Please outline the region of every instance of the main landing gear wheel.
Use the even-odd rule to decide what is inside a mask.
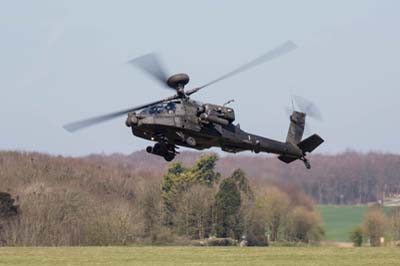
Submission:
[[[147,152],[153,154],[163,157],[165,160],[169,162],[173,160],[175,157],[177,153],[175,150],[174,146],[170,145],[169,145],[166,143],[157,143],[152,147],[153,146],[148,146],[146,149]]]
[[[171,152],[168,152],[163,156],[165,160],[169,162],[173,160],[175,158],[175,154]]]
[[[302,160],[304,164],[307,169],[311,169],[311,165],[308,159],[304,157],[300,159]]]
[[[196,142],[195,138],[191,137],[189,137],[186,139],[186,143],[191,146],[194,147],[196,146]]]

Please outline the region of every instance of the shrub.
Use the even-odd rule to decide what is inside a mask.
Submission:
[[[14,205],[14,200],[9,193],[4,192],[0,192],[0,220],[1,218],[6,219],[15,216],[18,214],[18,206]]]
[[[367,211],[365,215],[363,220],[363,224],[364,232],[367,237],[369,237],[371,246],[379,246],[382,244],[381,243],[380,239],[385,235],[386,223],[387,219],[385,215],[381,210],[382,209],[374,207]]]
[[[236,246],[238,243],[238,241],[232,238],[211,238],[206,241],[207,246]]]
[[[305,242],[307,243],[311,240],[319,241],[324,234],[322,229],[320,225],[321,224],[321,220],[319,216],[315,211],[311,211],[303,207],[295,207],[291,212],[289,216],[289,225],[287,226],[288,236],[288,240],[295,241]]]
[[[349,239],[354,243],[352,244],[356,247],[358,247],[362,246],[363,240],[363,236],[364,232],[362,227],[361,225],[357,225],[349,234]]]

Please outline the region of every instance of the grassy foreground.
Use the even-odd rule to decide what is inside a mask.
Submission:
[[[284,266],[321,265],[327,266],[332,265],[351,266],[382,265],[399,265],[400,259],[400,248],[343,248],[321,247],[298,247],[294,248],[288,247],[282,248],[278,247],[268,248],[208,247],[68,247],[46,248],[7,248],[0,248],[0,265],[24,265],[41,266],[102,265],[136,265],[140,266],[161,265],[165,266],[174,265],[242,265],[280,265]]]

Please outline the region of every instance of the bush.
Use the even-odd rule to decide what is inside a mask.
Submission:
[[[152,241],[148,244],[157,245],[164,245],[175,242],[176,238],[175,233],[174,235],[173,230],[167,227],[163,226],[159,226],[156,231],[151,237],[150,241]]]
[[[0,192],[0,220],[1,218],[6,219],[15,216],[18,214],[18,206],[15,206],[14,203],[14,199],[12,199],[10,194],[5,192]]]
[[[324,233],[320,225],[321,224],[321,220],[319,216],[315,211],[311,211],[303,207],[295,207],[289,216],[289,223],[286,229],[287,233],[287,239],[293,241],[298,242],[298,241],[307,243],[311,240],[318,241],[320,240]]]
[[[357,225],[349,234],[349,239],[354,243],[352,244],[356,247],[358,247],[362,246],[363,240],[363,236],[364,232],[362,227],[361,225]]]
[[[311,245],[315,246],[313,245],[317,246],[317,243],[312,243],[296,242],[281,241],[277,241],[270,244],[272,245],[270,246],[275,247],[306,247]]]
[[[380,208],[372,208],[365,214],[364,218],[363,223],[364,232],[367,237],[369,237],[371,246],[378,246],[382,245],[380,239],[385,235],[387,219],[385,215],[381,210]]]
[[[232,238],[211,238],[206,241],[207,246],[237,246],[238,242],[238,241]]]

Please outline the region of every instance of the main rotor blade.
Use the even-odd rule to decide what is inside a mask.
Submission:
[[[165,68],[161,62],[158,55],[154,53],[150,53],[128,61],[128,63],[139,68],[140,69],[145,73],[149,75],[155,80],[159,82],[162,86],[169,88],[166,83],[168,78],[168,76],[166,73]]]
[[[296,44],[295,44],[291,41],[286,41],[286,42],[277,47],[276,48],[269,51],[263,55],[245,64],[226,74],[212,81],[194,89],[187,91],[187,95],[193,94],[203,88],[211,85],[225,79],[254,67],[267,62],[285,54],[297,48]]]
[[[134,111],[138,110],[157,104],[161,103],[178,98],[179,97],[175,95],[168,98],[150,103],[135,107],[103,115],[82,120],[64,125],[63,128],[70,132],[74,132],[81,129],[100,123],[110,120]]]

